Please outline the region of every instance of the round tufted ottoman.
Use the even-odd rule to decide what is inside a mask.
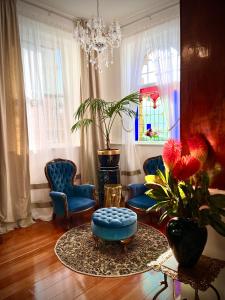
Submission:
[[[120,208],[113,207],[109,208],[103,208],[96,210],[92,216],[91,228],[92,226],[92,233],[97,243],[98,238],[109,241],[120,241],[124,245],[126,251],[126,246],[131,240],[137,230],[137,214],[129,209],[125,208]]]

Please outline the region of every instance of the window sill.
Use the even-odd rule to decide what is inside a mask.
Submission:
[[[136,141],[135,144],[136,145],[153,146],[162,146],[168,141]],[[112,141],[111,145],[114,146],[122,146],[123,144],[124,143],[117,142],[113,143]]]
[[[155,146],[162,146],[167,142],[165,141],[136,141],[135,144],[138,145],[143,145],[150,146],[148,145]]]

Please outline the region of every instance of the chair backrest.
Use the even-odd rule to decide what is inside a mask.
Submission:
[[[162,157],[160,154],[159,156],[157,156],[146,159],[143,165],[143,168],[146,175],[155,175],[157,170],[159,169],[160,170],[164,173],[165,172],[165,168]]]
[[[52,190],[54,191],[63,192],[67,194],[71,189],[75,175],[77,171],[77,167],[76,166],[72,161],[59,158],[51,161],[46,164],[45,169],[45,174],[48,181]]]

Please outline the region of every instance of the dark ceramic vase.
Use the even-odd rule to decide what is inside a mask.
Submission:
[[[204,249],[207,239],[207,231],[206,227],[199,227],[198,223],[192,219],[184,218],[173,218],[168,222],[166,230],[166,234],[168,239],[169,244],[172,250],[174,255],[180,266],[185,267],[191,267],[195,265],[200,257]]]
[[[101,168],[118,168],[119,161],[120,157],[120,150],[118,149],[105,149],[103,150],[98,150],[98,156]]]

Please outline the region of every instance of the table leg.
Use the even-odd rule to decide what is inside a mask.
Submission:
[[[198,293],[198,289],[195,289],[195,298],[194,299],[196,300],[200,300]]]
[[[208,286],[211,287],[213,289],[217,296],[217,299],[220,300],[220,296],[219,293],[215,287],[211,284]]]
[[[167,275],[165,273],[164,275],[164,280],[160,283],[161,285],[164,284],[165,286],[157,292],[153,298],[153,300],[155,300],[159,295],[160,294],[165,290],[167,289],[168,285],[167,279]]]

